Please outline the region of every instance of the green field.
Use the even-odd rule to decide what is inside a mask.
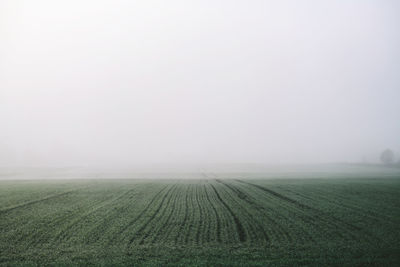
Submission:
[[[363,265],[398,266],[400,262],[400,177],[382,178],[288,179],[219,179],[214,175],[207,175],[204,179],[177,179],[141,180],[137,179],[97,180],[0,181],[0,265],[42,265],[46,264],[65,265],[191,265],[213,266],[218,265],[236,266],[253,265],[317,265]]]

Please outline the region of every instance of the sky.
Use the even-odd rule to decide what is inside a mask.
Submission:
[[[389,147],[400,155],[400,3],[394,0],[343,0],[265,1],[223,0],[181,1],[177,0],[103,1],[0,0],[0,166],[128,166],[136,164],[241,163],[264,163],[268,164],[378,161],[380,152]]]

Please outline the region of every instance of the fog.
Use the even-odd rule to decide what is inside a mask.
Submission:
[[[177,1],[144,1],[44,1],[0,0],[0,166],[47,166],[51,167],[78,166],[126,167],[143,164],[218,164],[243,163],[274,164],[378,161],[380,152],[388,147],[400,153],[400,2],[395,0],[279,1]]]

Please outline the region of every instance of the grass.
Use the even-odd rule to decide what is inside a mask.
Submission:
[[[297,179],[219,179],[216,175],[208,174],[205,179],[192,180],[122,180],[0,181],[0,265],[141,265],[216,266],[315,265],[358,266],[362,265],[395,266],[400,264],[400,177],[371,178]]]

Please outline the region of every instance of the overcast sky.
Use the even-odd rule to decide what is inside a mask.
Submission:
[[[180,1],[176,0],[108,1],[0,0],[0,166],[31,165],[53,166],[88,165],[115,166],[148,163],[228,163],[232,162],[289,163],[354,161],[377,161],[380,152],[387,147],[400,153],[400,1],[391,0],[239,1],[224,0]]]

